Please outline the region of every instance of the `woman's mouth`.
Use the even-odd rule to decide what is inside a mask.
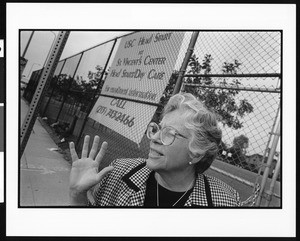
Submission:
[[[154,149],[150,148],[149,155],[149,157],[160,157],[164,155],[160,152]]]

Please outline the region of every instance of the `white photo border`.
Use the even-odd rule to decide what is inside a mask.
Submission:
[[[215,237],[237,236],[242,237],[294,237],[296,233],[296,172],[295,153],[296,107],[296,4],[137,4],[30,3],[6,3],[7,31],[6,41],[7,45],[7,113],[6,196],[6,218],[7,236],[122,236],[175,236],[196,237],[200,236]],[[283,30],[283,100],[282,152],[283,186],[282,209],[160,209],[102,209],[38,208],[18,208],[18,147],[19,143],[18,132],[18,90],[18,37],[19,29],[107,29],[112,30],[159,29],[192,30],[204,29],[229,30],[254,30],[258,29],[267,30]]]

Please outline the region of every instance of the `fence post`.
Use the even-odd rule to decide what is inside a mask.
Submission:
[[[274,134],[275,135],[273,141],[271,149],[269,153],[269,154],[266,167],[265,168],[263,176],[261,183],[261,188],[256,202],[256,206],[260,206],[261,201],[262,197],[267,180],[271,163],[272,163],[273,159],[276,149],[280,136],[280,117],[279,119],[276,131]]]
[[[50,56],[39,80],[38,85],[29,108],[29,110],[23,122],[20,134],[20,157],[22,156],[26,146],[32,130],[41,104],[42,98],[49,85],[50,81],[49,81],[53,74],[66,43],[70,33],[70,31],[61,31],[56,41],[55,46],[52,51]]]
[[[173,91],[173,95],[179,93],[179,92],[181,88],[184,75],[185,72],[190,58],[194,50],[194,47],[196,43],[199,33],[199,31],[195,31],[197,32],[193,32],[186,54],[179,72],[178,78],[177,78],[175,86]]]
[[[268,191],[266,191],[267,195],[269,195],[270,199],[267,200],[265,204],[266,207],[268,207],[271,201],[271,199],[274,193],[274,190],[275,184],[279,174],[281,165],[280,160],[281,162],[280,157],[280,156],[279,156],[277,161],[275,169],[271,182],[270,187]]]
[[[79,60],[75,70],[72,78],[69,84],[68,89],[68,90],[70,89],[75,76],[80,63],[83,55],[83,52],[82,52]],[[55,122],[57,122],[59,118],[60,114],[62,110],[67,96],[67,92],[66,92],[63,97],[63,100],[61,104],[60,109],[56,118]]]
[[[94,94],[89,106],[89,108],[87,110],[87,114],[86,114],[81,128],[77,139],[76,142],[76,148],[79,142],[84,129],[85,125],[87,121],[87,119],[92,109],[94,104],[95,104],[95,99],[96,95],[99,90],[101,82],[103,81],[103,77],[106,71],[108,63],[111,57],[113,51],[115,47],[117,41],[117,37],[114,41],[113,45],[106,62],[102,73],[100,79],[100,80],[96,89],[94,92]]]
[[[270,141],[271,143],[272,134],[270,134],[266,147],[266,148],[262,157],[261,163],[262,163],[258,170],[257,175],[255,182],[256,185],[254,185],[253,192],[254,194],[256,190],[255,186],[259,183],[261,174],[263,165],[262,165],[264,162],[265,158],[266,158],[269,147]],[[280,111],[280,104],[279,104],[276,114],[274,122],[271,129],[270,133],[273,133],[275,129],[276,124]]]

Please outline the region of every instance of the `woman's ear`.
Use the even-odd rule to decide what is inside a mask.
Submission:
[[[203,155],[199,154],[196,155],[191,155],[191,159],[189,163],[191,164],[195,164],[199,162],[199,160],[200,162],[203,157]]]

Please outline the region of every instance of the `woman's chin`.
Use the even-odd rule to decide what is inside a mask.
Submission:
[[[146,165],[149,169],[154,170],[155,170],[161,166],[163,162],[163,157],[161,156],[155,156],[149,155],[147,160],[146,161]]]

